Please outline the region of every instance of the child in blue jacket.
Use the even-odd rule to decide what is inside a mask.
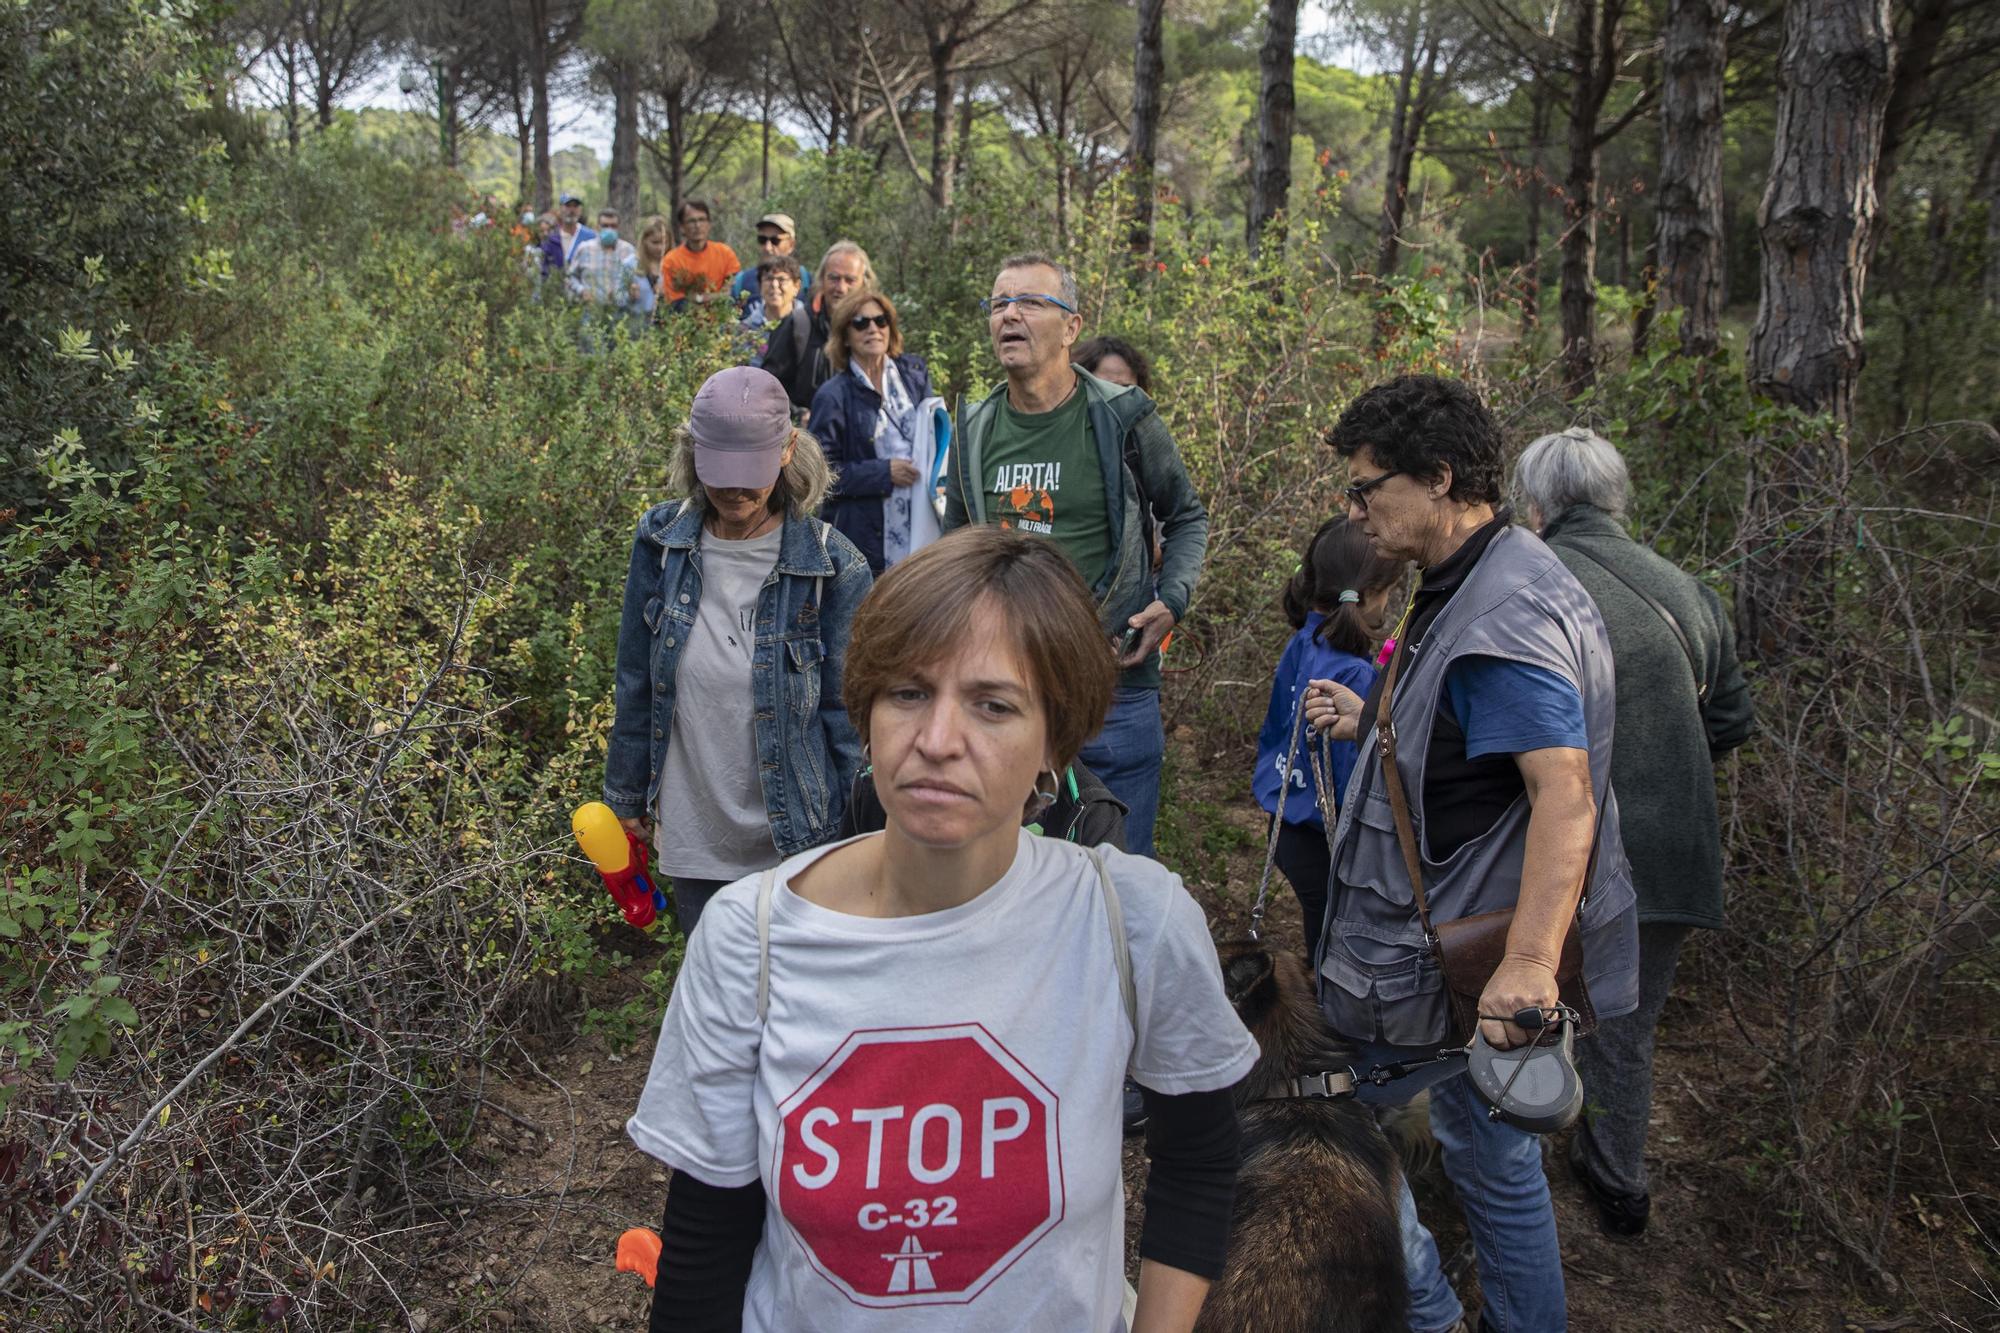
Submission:
[[[1280,821],[1275,856],[1277,867],[1291,884],[1301,906],[1308,958],[1315,957],[1327,901],[1331,863],[1325,818],[1337,808],[1358,754],[1355,743],[1317,741],[1310,725],[1302,729],[1287,785],[1285,769],[1299,707],[1310,679],[1334,679],[1365,698],[1375,682],[1374,650],[1383,636],[1390,596],[1405,574],[1403,564],[1375,555],[1363,531],[1343,517],[1325,522],[1308,543],[1299,569],[1284,591],[1284,610],[1295,631],[1277,666],[1267,712],[1259,737],[1253,794],[1262,807]],[[1321,805],[1309,750],[1321,745],[1322,764],[1335,788]],[[1278,807],[1281,785],[1287,788],[1282,810]]]

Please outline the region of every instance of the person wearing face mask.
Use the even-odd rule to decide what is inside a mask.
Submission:
[[[598,215],[598,227],[591,241],[578,247],[564,269],[569,294],[608,318],[641,317],[650,314],[653,306],[653,290],[639,275],[637,249],[618,235],[618,211],[605,207]]]
[[[1050,256],[1033,252],[1004,259],[984,307],[1005,383],[966,413],[946,466],[944,529],[985,522],[1049,537],[1063,545],[1097,598],[1108,646],[1123,674],[1103,730],[1080,751],[1085,762],[1128,807],[1128,847],[1151,856],[1165,746],[1160,707],[1160,643],[1187,612],[1205,557],[1209,521],[1167,427],[1144,391],[1109,383],[1072,364],[1070,353],[1082,328],[1076,279],[1068,268]],[[1149,515],[1158,525],[1164,555],[1157,577],[1151,560]]]
[[[563,271],[584,242],[594,239],[596,232],[582,223],[584,201],[578,196],[565,192],[560,199],[556,224],[542,240],[542,275]]]
[[[854,291],[834,309],[828,359],[835,374],[815,393],[810,418],[837,474],[825,516],[859,548],[877,574],[935,539],[940,533],[931,500],[940,435],[936,423],[944,404],[932,395],[929,372],[921,357],[906,352],[895,305],[887,295],[866,288]]]
[[[841,695],[850,623],[872,579],[866,562],[847,539],[815,517],[832,477],[816,440],[792,426],[784,389],[763,370],[740,366],[712,375],[697,393],[674,448],[669,481],[687,497],[652,507],[639,521],[627,580],[616,657],[614,720],[606,760],[602,799],[635,835],[651,820],[658,867],[671,881],[676,921],[693,936],[706,904],[720,886],[834,837],[863,755]]]

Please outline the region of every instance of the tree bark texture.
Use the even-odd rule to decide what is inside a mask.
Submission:
[[[1748,355],[1752,388],[1780,402],[1835,419],[1830,431],[1789,433],[1755,451],[1740,539],[1749,548],[1738,575],[1736,606],[1740,644],[1748,657],[1776,659],[1829,652],[1833,633],[1835,550],[1848,466],[1844,425],[1852,418],[1855,385],[1863,362],[1861,305],[1877,204],[1874,185],[1896,45],[1888,0],[1791,0],[1785,13],[1773,158],[1760,213],[1762,272],[1759,314]]]
[[[1260,77],[1257,156],[1254,165],[1253,194],[1248,243],[1252,254],[1257,254],[1267,229],[1287,203],[1291,184],[1291,144],[1295,114],[1294,72],[1299,0],[1270,0],[1267,9],[1265,38],[1259,53]],[[1283,233],[1273,233],[1273,239],[1282,249]]]
[[[1531,93],[1531,155],[1529,179],[1526,191],[1526,243],[1522,268],[1521,323],[1523,333],[1539,327],[1540,309],[1543,199],[1546,191],[1544,148],[1548,125],[1549,98],[1546,85],[1537,79]]]
[[[1134,190],[1134,217],[1131,240],[1134,250],[1151,251],[1154,208],[1154,180],[1164,79],[1163,26],[1164,0],[1138,0],[1135,48],[1132,123],[1129,154]]]
[[[1655,242],[1660,279],[1659,300],[1663,308],[1682,311],[1680,349],[1698,358],[1712,354],[1719,344],[1719,323],[1724,302],[1723,97],[1726,54],[1725,6],[1722,0],[1670,0],[1664,37],[1659,182],[1656,198]]]
[[[1414,155],[1413,135],[1411,131],[1412,99],[1417,72],[1419,21],[1415,11],[1407,16],[1394,92],[1382,206],[1378,229],[1377,276],[1386,278],[1395,272],[1399,259],[1400,240]]]
[[[1762,257],[1761,300],[1749,357],[1751,384],[1771,398],[1844,421],[1851,419],[1854,386],[1863,361],[1862,308],[1869,244],[1876,217],[1875,175],[1894,60],[1894,35],[1888,0],[1792,0],[1786,11],[1772,164],[1759,214]]]
[[[1607,15],[1603,0],[1578,0],[1572,39],[1568,169],[1565,181],[1560,300],[1563,374],[1566,393],[1573,395],[1593,385],[1595,374],[1595,266],[1597,222],[1596,198],[1599,163],[1598,118],[1614,74],[1615,14]]]
[[[606,72],[613,96],[613,134],[607,188],[609,205],[618,211],[621,228],[631,234],[637,217],[638,197],[638,124],[639,80],[637,68],[628,61],[613,62]]]
[[[533,205],[538,214],[550,211],[555,203],[552,166],[549,83],[551,56],[546,10],[540,3],[531,3],[531,24],[529,30],[529,73],[532,101],[530,134],[532,141],[532,165],[534,185]]]
[[[1881,146],[1875,165],[1874,188],[1879,207],[1887,197],[1917,112],[1931,99],[1931,81],[1940,48],[1954,13],[1953,0],[1916,0],[1909,8],[1910,22],[1897,51],[1892,82],[1884,114]],[[1870,259],[1880,241],[1881,229],[1871,229],[1868,245]]]
[[[953,82],[950,66],[951,49],[933,44],[931,51],[931,86],[933,106],[931,169],[931,193],[933,201],[940,210],[948,210],[952,204],[955,169],[954,138],[952,134]]]

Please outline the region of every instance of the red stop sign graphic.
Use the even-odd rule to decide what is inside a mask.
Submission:
[[[772,1172],[777,1207],[798,1236],[810,1263],[854,1302],[873,1307],[969,1303],[1063,1218],[1064,1198],[1058,1135],[1058,1098],[979,1024],[857,1031],[782,1104]]]

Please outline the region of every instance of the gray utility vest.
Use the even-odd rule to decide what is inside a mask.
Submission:
[[[1402,664],[1392,704],[1400,767],[1423,860],[1429,913],[1437,923],[1513,906],[1518,898],[1531,807],[1524,792],[1489,829],[1441,862],[1433,860],[1425,830],[1423,799],[1429,744],[1448,666],[1458,658],[1482,654],[1547,668],[1577,687],[1583,701],[1592,785],[1603,803],[1595,874],[1582,906],[1584,973],[1593,1006],[1601,1019],[1637,1008],[1636,900],[1609,783],[1615,699],[1612,655],[1602,620],[1589,595],[1542,541],[1522,527],[1499,531]],[[1378,732],[1370,729],[1349,782],[1336,824],[1331,900],[1318,963],[1322,1009],[1336,1031],[1349,1038],[1412,1046],[1434,1045],[1449,1039],[1452,1015],[1439,970],[1419,924],[1382,773]]]

